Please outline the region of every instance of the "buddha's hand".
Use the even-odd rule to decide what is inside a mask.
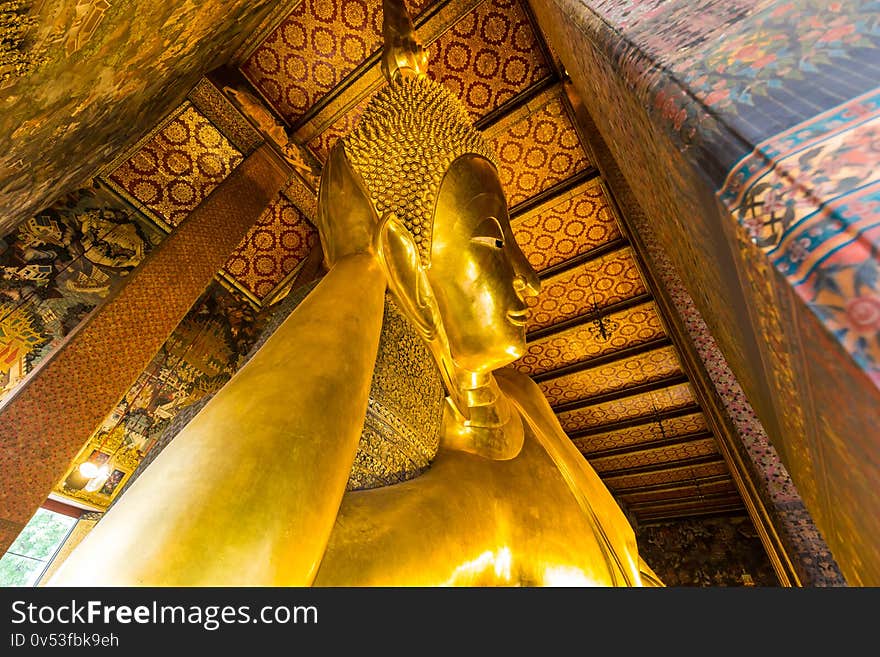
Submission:
[[[374,253],[374,237],[378,228],[379,220],[362,179],[352,166],[345,152],[343,143],[340,139],[331,150],[322,174],[318,197],[317,221],[319,233],[325,257],[325,264],[330,267],[345,256],[358,253]]]

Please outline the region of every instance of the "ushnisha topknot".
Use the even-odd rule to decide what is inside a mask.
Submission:
[[[482,156],[498,167],[496,157],[482,136],[473,126],[467,111],[457,98],[444,86],[425,77],[399,76],[372,98],[356,127],[344,140],[345,151],[352,165],[362,177],[379,216],[393,212],[413,236],[423,265],[429,263],[434,210],[439,187],[445,173],[456,158],[468,154]]]

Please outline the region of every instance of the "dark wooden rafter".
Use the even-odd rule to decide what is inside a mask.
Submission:
[[[575,439],[608,433],[633,427],[643,425],[654,423],[658,418],[664,420],[677,418],[701,412],[701,408],[695,403],[685,407],[663,411],[659,411],[656,415],[645,415],[639,416],[584,429],[573,431],[568,434],[571,439]]]
[[[583,253],[540,271],[538,275],[541,280],[545,280],[555,276],[575,269],[592,261],[598,260],[606,255],[623,250],[629,246],[629,242],[625,238],[621,237],[601,244]]]
[[[633,454],[659,448],[677,446],[704,439],[713,438],[713,434],[707,430],[658,440],[641,443],[629,446],[624,446],[593,452],[581,452],[591,461],[600,459],[628,454]]]
[[[533,342],[560,333],[569,329],[583,325],[603,317],[626,310],[653,300],[651,294],[643,293],[600,308],[597,312],[580,315],[533,331],[527,334],[527,342]]]
[[[554,412],[559,413],[580,409],[645,393],[652,392],[689,382],[687,377],[683,372],[659,380],[592,396],[579,400],[558,405],[553,407]],[[641,417],[652,417],[650,414]]]
[[[668,337],[664,336],[639,344],[623,348],[619,350],[593,358],[568,365],[532,376],[533,380],[538,383],[552,380],[604,365],[644,354],[667,347],[672,344]]]

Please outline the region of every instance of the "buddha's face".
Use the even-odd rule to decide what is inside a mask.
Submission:
[[[435,296],[448,341],[450,354],[457,367],[476,372],[491,371],[514,361],[524,353],[527,312],[526,298],[538,294],[540,282],[515,241],[510,225],[506,201],[500,181],[493,165],[483,157],[467,155],[455,160],[443,178],[438,194],[427,277]]]

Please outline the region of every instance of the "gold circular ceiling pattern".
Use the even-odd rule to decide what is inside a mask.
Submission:
[[[183,110],[158,131],[130,158],[115,169],[108,179],[140,206],[169,226],[174,227],[187,217],[243,159],[242,154],[216,129],[212,123],[188,103]]]
[[[515,0],[487,0],[479,5],[428,47],[430,58],[428,69],[429,76],[447,86],[463,103],[476,121],[528,88],[552,74],[529,20],[519,2]]]
[[[500,177],[507,196],[508,205],[513,208],[519,203],[528,199],[586,169],[590,165],[562,98],[557,95],[544,106],[512,123],[504,132],[491,139],[490,146],[498,156],[500,164]]]
[[[515,220],[512,227],[518,244],[534,269],[539,272],[582,254],[600,245],[622,237],[615,216],[609,205],[600,181],[595,180],[588,183],[582,192],[553,205],[538,213]]]
[[[627,474],[606,478],[606,482],[613,491],[618,492],[637,487],[662,485],[678,482],[688,482],[702,478],[730,474],[723,460],[717,462],[701,464],[631,475]]]
[[[635,468],[653,465],[660,463],[672,463],[689,459],[718,454],[714,439],[710,438],[704,438],[677,445],[673,445],[641,450],[625,454],[590,459],[590,462],[597,471],[602,473],[631,468]]]
[[[628,446],[636,446],[659,440],[709,431],[703,414],[699,412],[680,417],[663,420],[663,432],[657,422],[649,419],[643,424],[606,433],[574,439],[575,444],[581,452],[587,455],[600,451]]]
[[[571,271],[563,272],[543,281],[540,295],[528,299],[531,312],[528,329],[532,331],[590,313],[594,302],[599,309],[647,292],[629,246],[628,247],[579,266]]]
[[[675,350],[672,345],[593,368],[589,368],[538,384],[552,406],[587,399],[594,396],[624,389],[645,383],[661,380],[682,372]]]
[[[656,391],[631,396],[625,398],[593,405],[578,409],[559,413],[558,418],[565,432],[572,432],[582,429],[601,426],[608,423],[641,417],[651,417],[655,409],[659,411],[678,409],[696,404],[689,384],[683,383]]]
[[[256,49],[240,68],[242,72],[289,124],[295,123],[319,100],[334,88],[369,56],[380,49],[382,44],[382,3],[374,0],[302,0],[287,17]],[[434,0],[406,0],[406,5],[411,16],[419,16]]]
[[[259,299],[265,298],[309,253],[318,241],[317,232],[301,211],[283,196],[278,196],[250,230],[242,242],[231,255],[224,268],[232,276]]]
[[[599,342],[591,332],[593,326],[590,322],[576,326],[561,332],[535,341],[528,344],[526,354],[513,365],[517,370],[530,375],[536,375],[601,356],[632,346],[637,346],[646,342],[663,337],[665,333],[652,302],[647,302],[632,308],[609,314],[606,319],[618,325],[606,342]]]

